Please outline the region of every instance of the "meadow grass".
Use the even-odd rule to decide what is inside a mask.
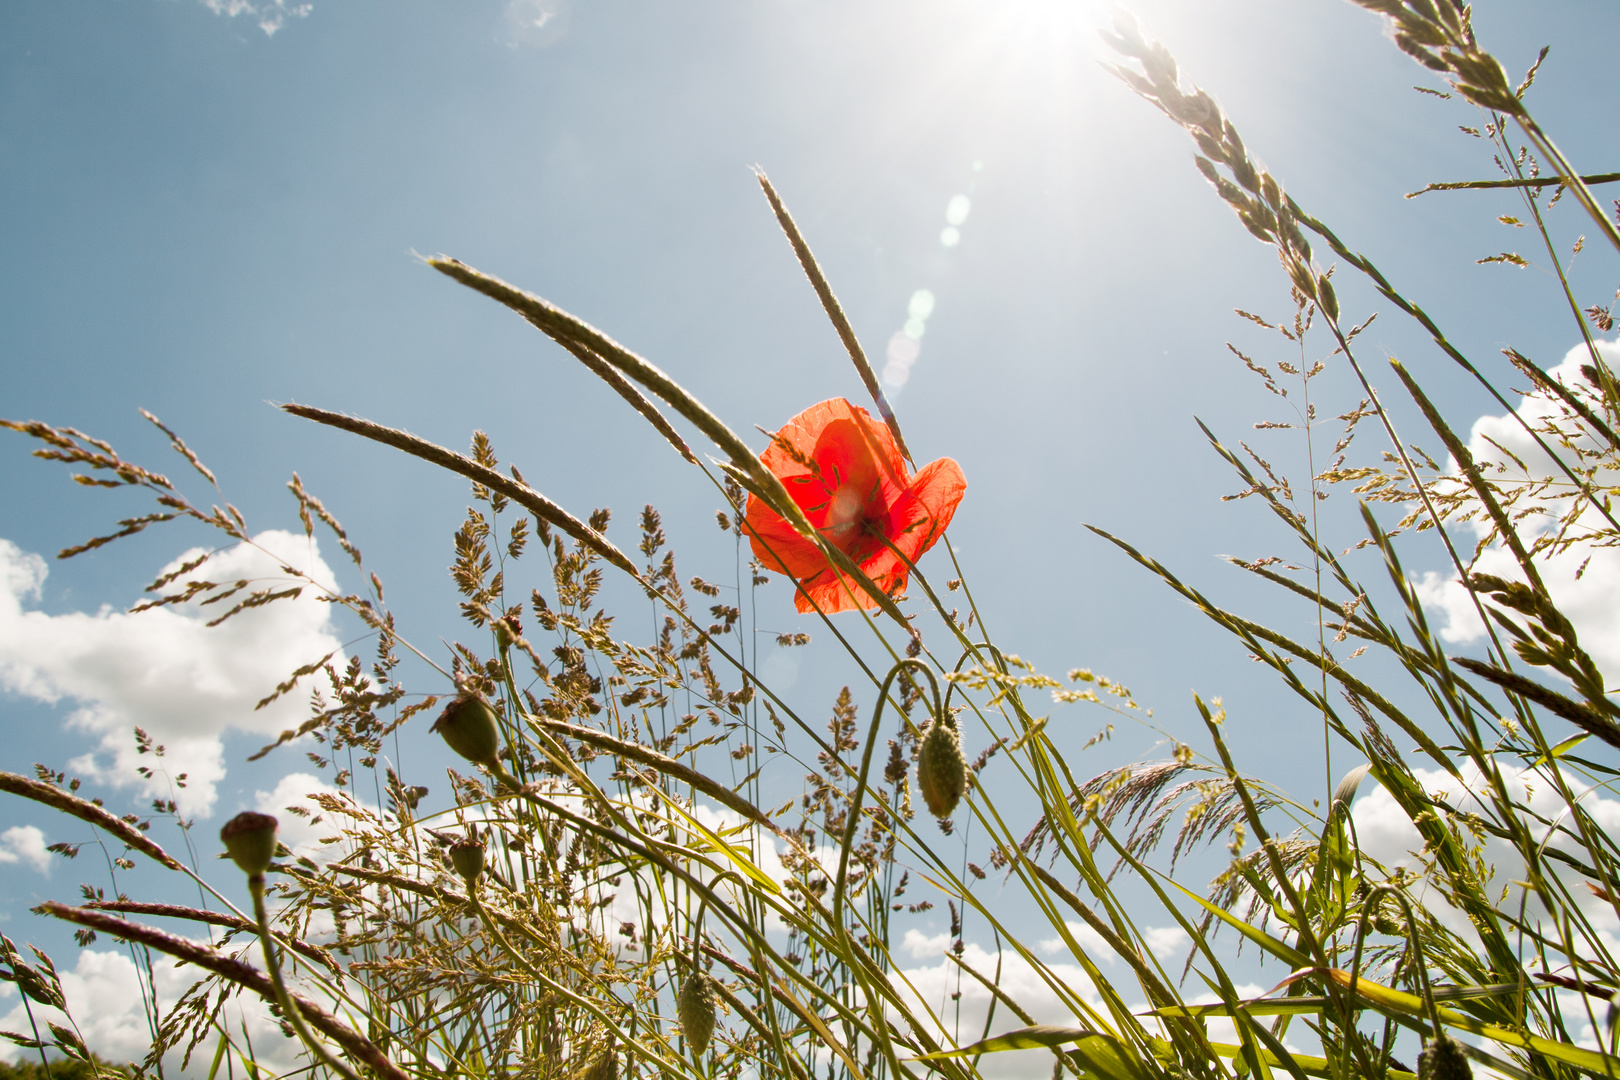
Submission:
[[[314,1073],[408,1077],[974,1077],[1009,1050],[1038,1049],[1055,1078],[1460,1076],[1475,1063],[1507,1077],[1620,1076],[1612,1000],[1620,984],[1608,921],[1620,914],[1620,851],[1588,805],[1614,778],[1620,709],[1541,577],[1546,558],[1620,540],[1609,499],[1620,443],[1620,391],[1595,335],[1613,328],[1610,309],[1578,305],[1543,215],[1569,197],[1619,253],[1616,225],[1584,180],[1527,110],[1525,91],[1473,37],[1467,10],[1447,0],[1358,0],[1389,18],[1395,42],[1477,108],[1504,175],[1488,184],[1517,192],[1591,355],[1581,381],[1561,382],[1516,352],[1510,358],[1552,408],[1529,419],[1395,282],[1300,205],[1251,157],[1230,118],[1127,18],[1108,35],[1122,78],[1194,138],[1199,169],[1252,234],[1276,250],[1290,293],[1288,319],[1243,314],[1299,351],[1299,363],[1242,360],[1269,391],[1302,402],[1308,478],[1299,486],[1246,446],[1209,442],[1296,545],[1294,559],[1239,563],[1310,610],[1316,634],[1300,640],[1220,605],[1127,539],[1095,530],[1230,634],[1304,701],[1345,770],[1325,808],[1242,770],[1227,747],[1220,701],[1194,699],[1208,742],[1089,777],[1048,736],[1038,700],[1087,701],[1137,723],[1146,715],[1123,686],[1083,669],[1054,678],[984,636],[973,591],[943,538],[953,577],[933,583],[890,535],[864,554],[813,523],[777,471],[675,379],[591,325],[508,283],[447,257],[427,265],[513,310],[598,374],[712,482],[727,504],[717,522],[739,549],[773,513],[847,590],[812,647],[843,649],[867,681],[842,692],[827,723],[764,679],[749,615],[701,577],[682,578],[654,507],[642,511],[634,553],[607,539],[608,512],[580,519],[532,488],[480,432],[465,455],[380,423],[299,404],[286,411],[382,443],[470,480],[474,503],[454,531],[454,579],[482,644],[438,653],[411,643],[339,521],[293,478],[303,529],[333,534],[370,588],[329,596],[373,632],[373,661],[314,658],[268,694],[312,693],[310,719],[284,736],[334,775],[339,793],[314,798],[334,840],[326,862],[276,846],[273,822],[239,818],[226,828],[255,903],[243,912],[187,858],[78,794],[60,773],[0,774],[0,788],[98,826],[126,852],[196,880],[202,907],[96,896],[41,911],[143,949],[153,1003],[152,954],[186,959],[200,979],[171,1009],[152,1011],[153,1049],[136,1070],[271,1071],[225,1009],[234,994],[268,1001]],[[1341,309],[1333,274],[1357,274],[1492,394],[1551,464],[1477,460],[1407,368],[1390,369],[1451,459],[1442,465],[1399,435]],[[192,501],[176,483],[74,429],[6,421],[94,486],[146,488],[158,508],[63,554],[72,555],[171,520],[201,523],[234,544],[253,542],[241,513]],[[930,1001],[896,960],[898,919],[941,904],[952,916],[947,960],[994,999],[981,1031],[961,1032],[947,1004]],[[1448,656],[1400,559],[1407,535],[1434,530],[1490,635],[1485,659]],[[307,575],[270,582],[208,581],[206,555],[152,583],[150,606],[213,602],[218,623],[322,587]],[[435,728],[462,759],[450,809],[419,812],[423,791],[382,761],[386,738],[439,710]],[[764,175],[760,185],[904,459],[901,426],[808,243]],[[1350,802],[1367,776],[1393,801],[1423,845],[1416,869],[1383,867],[1358,844]],[[1363,389],[1331,452],[1316,460],[1310,382],[1329,365],[1348,366]],[[29,1006],[65,1008],[54,966],[4,940],[1,969]],[[600,599],[607,574],[630,580],[650,610],[650,640],[620,640]],[[1002,962],[1025,966],[1076,1023],[1052,1028],[1000,984]],[[69,1018],[14,1037],[93,1073],[102,1069]],[[1324,536],[1315,507],[1330,489],[1359,496],[1365,532],[1349,544]],[[1273,963],[1275,988],[1256,999],[1216,934],[1232,936]],[[1226,840],[1229,859],[1213,883],[1187,882],[1178,859]],[[1146,930],[1170,922],[1191,942],[1185,965],[1164,961]],[[975,967],[961,930],[969,916],[996,941],[995,969]],[[867,556],[903,566],[919,616],[910,617]],[[766,545],[739,566],[739,597],[784,556]],[[407,692],[400,659],[408,652],[435,673],[434,693]],[[1506,845],[1523,876],[1498,890],[1486,844]],[[1370,650],[1396,675],[1379,686],[1343,665]],[[151,918],[219,932],[214,945],[152,927]],[[1479,572],[1486,549],[1509,552],[1517,577]],[[787,768],[806,778],[779,806],[767,781]],[[717,457],[694,454],[666,410],[710,441]],[[1453,777],[1461,796],[1425,790],[1419,767]],[[157,424],[200,478],[215,478],[175,433]],[[1352,459],[1352,439],[1373,428],[1377,457]],[[1401,509],[1395,526],[1372,514],[1380,501]],[[1004,879],[994,903],[974,885]]]

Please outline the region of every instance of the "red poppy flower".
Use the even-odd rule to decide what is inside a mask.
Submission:
[[[846,554],[886,595],[903,596],[909,570],[905,559],[915,563],[944,533],[966,489],[959,465],[948,457],[932,462],[911,476],[889,428],[843,398],[818,403],[792,419],[776,434],[760,461],[777,477],[823,539]],[[878,605],[862,587],[831,564],[821,550],[760,499],[749,497],[745,520],[754,554],[766,568],[794,577],[800,587],[795,599],[797,610],[834,612]]]

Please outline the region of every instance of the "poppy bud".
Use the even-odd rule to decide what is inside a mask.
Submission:
[[[452,750],[470,762],[490,766],[495,765],[500,747],[500,736],[494,713],[484,701],[473,695],[464,693],[451,700],[430,729],[439,733]]]
[[[583,1080],[618,1080],[619,1074],[619,1065],[617,1053],[610,1047],[584,1074]]]
[[[961,746],[960,735],[952,718],[942,718],[931,723],[922,740],[917,770],[918,785],[930,814],[938,818],[947,818],[954,812],[966,789],[966,765]]]
[[[1457,1042],[1444,1032],[1440,1032],[1432,1039],[1427,1041],[1420,1053],[1417,1074],[1420,1080],[1472,1080],[1471,1068],[1466,1057]]]
[[[220,836],[228,854],[248,876],[262,876],[270,867],[277,845],[277,820],[274,816],[250,811],[245,811],[235,816],[221,829]]]
[[[463,878],[469,890],[473,888],[477,880],[484,873],[485,859],[485,844],[474,838],[464,838],[452,843],[449,849],[449,859],[456,873]]]
[[[701,1057],[707,1049],[715,1025],[716,1013],[716,1001],[711,978],[704,972],[696,972],[684,983],[677,1000],[677,1017],[681,1029],[692,1050],[695,1057]]]

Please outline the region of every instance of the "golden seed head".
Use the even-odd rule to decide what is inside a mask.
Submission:
[[[1472,1080],[1471,1066],[1457,1042],[1441,1031],[1436,1037],[1426,1042],[1419,1055],[1418,1074],[1419,1080]]]
[[[235,816],[221,829],[220,836],[227,853],[245,873],[251,876],[263,875],[269,868],[276,850],[278,821],[274,816],[257,812],[245,811]]]
[[[451,749],[465,759],[476,764],[494,766],[500,747],[499,729],[493,711],[483,700],[473,695],[464,693],[452,699],[430,729],[440,734]]]
[[[682,1032],[696,1057],[701,1057],[708,1047],[716,1022],[716,1001],[711,978],[706,973],[698,972],[692,975],[682,987],[677,1000],[677,1018]]]
[[[583,1080],[618,1080],[619,1074],[619,1066],[618,1055],[611,1046],[591,1066],[584,1075]]]
[[[930,814],[937,818],[948,818],[955,810],[966,790],[967,769],[961,746],[960,734],[953,720],[947,719],[932,721],[923,737],[917,768],[917,783]]]

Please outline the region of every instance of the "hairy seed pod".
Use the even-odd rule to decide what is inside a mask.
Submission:
[[[581,1080],[618,1080],[619,1074],[619,1064],[618,1055],[611,1046],[590,1066]]]
[[[1426,1042],[1419,1055],[1418,1076],[1421,1080],[1472,1080],[1471,1066],[1457,1042],[1441,1031],[1436,1037]]]
[[[702,972],[695,972],[682,987],[677,1000],[677,1018],[682,1032],[696,1057],[701,1057],[708,1047],[716,1021],[716,1001],[711,977]]]
[[[247,810],[235,816],[221,829],[220,837],[229,855],[245,873],[251,876],[261,876],[269,869],[276,850],[278,820],[273,816]]]
[[[917,768],[917,783],[930,814],[937,818],[947,818],[954,812],[966,789],[966,765],[961,746],[960,734],[953,719],[946,718],[931,722],[922,740]]]
[[[500,747],[500,734],[494,713],[481,698],[464,693],[451,700],[430,729],[441,735],[452,750],[472,763],[490,766],[495,765]]]
[[[449,859],[457,874],[461,876],[470,891],[484,872],[486,848],[483,842],[473,838],[464,838],[453,842],[449,848]]]

